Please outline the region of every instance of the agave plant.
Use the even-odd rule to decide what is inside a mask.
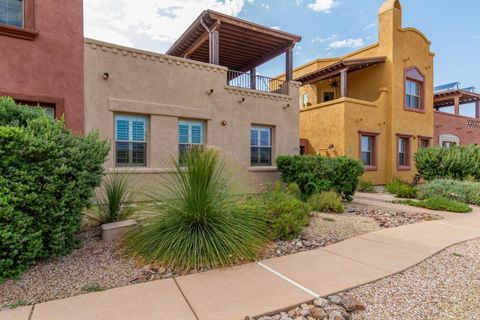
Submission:
[[[267,228],[265,217],[260,208],[252,202],[246,203],[242,201],[235,186],[239,179],[227,160],[218,150],[205,148],[192,148],[187,151],[180,164],[178,160],[172,159],[169,164],[175,168],[175,174],[168,178],[163,179],[159,187],[159,192],[153,200],[157,214],[142,221],[138,227],[126,236],[124,242],[127,253],[149,263],[154,262],[183,271],[205,267],[218,267],[231,265],[240,261],[249,261],[255,259],[267,240]]]
[[[87,218],[90,220],[100,224],[109,223],[126,219],[136,211],[135,196],[135,183],[128,178],[127,174],[115,172],[104,178],[101,187],[96,190],[95,199],[96,206],[87,214]]]

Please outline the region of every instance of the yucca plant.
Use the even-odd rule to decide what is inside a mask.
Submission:
[[[128,178],[127,174],[115,172],[104,178],[101,187],[96,190],[95,197],[94,199],[96,204],[87,215],[87,219],[97,223],[102,224],[123,220],[131,216],[136,211],[135,196],[135,183]]]
[[[146,219],[123,240],[128,254],[148,263],[156,263],[183,271],[205,267],[209,268],[228,266],[241,261],[250,261],[255,259],[267,240],[267,228],[264,214],[259,206],[252,201],[244,202],[237,189],[238,173],[218,150],[206,148],[193,148],[186,151],[181,163],[173,158],[168,164],[176,170],[174,174],[162,180],[157,193],[152,199],[156,206],[157,214]]]

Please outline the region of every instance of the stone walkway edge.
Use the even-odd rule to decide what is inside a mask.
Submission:
[[[472,214],[456,214],[434,211],[444,216],[443,220],[425,222],[377,231],[340,242],[327,247],[224,269],[212,270],[207,272],[116,288],[100,292],[90,293],[0,312],[0,320],[155,320],[171,319],[186,320],[234,320],[255,319],[261,316],[275,314],[303,303],[310,303],[315,299],[351,289],[403,271],[416,265],[435,254],[453,245],[480,237],[480,208],[475,207]],[[415,208],[391,203],[384,197],[359,193],[353,203],[406,211],[421,211]]]

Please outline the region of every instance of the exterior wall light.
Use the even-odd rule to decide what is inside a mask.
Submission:
[[[208,90],[207,89],[207,94],[210,95],[214,93],[214,89],[213,88]]]
[[[243,97],[237,102],[241,103],[245,102],[245,98]]]
[[[107,72],[106,71],[103,75],[103,79],[107,80],[108,78],[109,80],[109,73]]]
[[[226,126],[227,125],[227,121],[223,120],[222,122],[221,120],[221,124],[222,126]]]
[[[290,104],[286,104],[288,105],[283,106],[283,109],[286,109],[290,107]]]

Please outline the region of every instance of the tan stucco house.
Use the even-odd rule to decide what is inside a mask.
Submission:
[[[274,162],[278,155],[299,154],[299,115],[297,106],[299,83],[291,81],[292,69],[292,48],[301,38],[297,36],[210,11],[204,11],[198,18],[165,54],[144,51],[89,39],[85,40],[84,48],[85,70],[85,132],[98,130],[101,137],[112,140],[112,148],[106,166],[111,171],[115,168],[128,168],[128,172],[141,178],[142,183],[148,184],[154,177],[171,170],[163,164],[172,156],[178,157],[188,145],[214,146],[224,150],[254,176],[259,184],[279,177]],[[280,81],[257,75],[255,71],[256,67],[281,54],[285,54],[287,79]]]

